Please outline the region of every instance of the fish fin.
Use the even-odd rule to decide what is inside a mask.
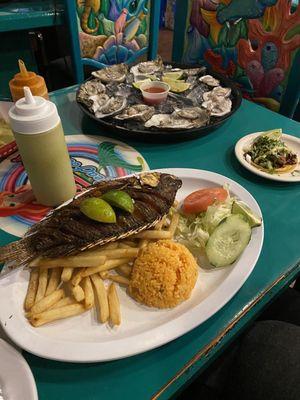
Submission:
[[[32,255],[29,250],[27,245],[28,243],[27,239],[22,239],[15,242],[13,242],[5,246],[1,247],[0,256],[0,263],[2,263],[13,260],[17,262],[17,263],[24,264],[34,257]]]

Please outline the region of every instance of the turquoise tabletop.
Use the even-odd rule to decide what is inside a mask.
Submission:
[[[234,146],[237,140],[248,133],[275,128],[282,128],[285,133],[300,137],[300,124],[244,100],[240,109],[226,124],[210,134],[191,141],[164,144],[154,143],[146,143],[122,139],[140,151],[152,168],[178,167],[204,169],[222,174],[236,181],[246,188],[257,200],[262,210],[265,224],[265,239],[261,255],[253,272],[241,289],[227,305],[206,322],[182,337],[157,349],[132,357],[117,361],[91,364],[74,364],[49,361],[24,353],[36,380],[40,400],[99,399],[146,399],[155,398],[166,399],[177,393],[197,375],[209,365],[226,347],[259,313],[271,301],[291,282],[300,274],[298,228],[300,224],[300,185],[296,183],[281,183],[263,179],[245,170],[235,159]],[[52,98],[57,104],[66,135],[80,133],[109,136],[114,136],[83,116],[75,101],[75,87],[52,93]],[[10,236],[1,232],[1,245],[13,239]]]

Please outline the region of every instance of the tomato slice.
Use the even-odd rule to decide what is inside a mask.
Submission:
[[[208,210],[206,209],[216,201],[222,202],[227,199],[228,193],[224,188],[220,187],[215,187],[213,188],[201,189],[192,193],[186,197],[183,203],[183,212],[189,214],[195,213],[199,213]]]

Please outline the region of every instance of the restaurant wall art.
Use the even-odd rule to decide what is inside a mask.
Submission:
[[[274,111],[278,111],[284,90],[286,86],[290,68],[295,52],[300,46],[300,6],[292,8],[292,1],[282,0],[192,0],[190,4],[190,8],[187,21],[185,46],[183,58],[183,63],[203,63],[212,67],[215,71],[228,76],[236,81],[243,91],[244,97],[266,106]]]
[[[77,0],[77,12],[78,16],[80,41],[82,57],[91,58],[100,63],[102,67],[109,65],[127,62],[132,62],[147,51],[148,33],[148,23],[149,9],[148,0]]]

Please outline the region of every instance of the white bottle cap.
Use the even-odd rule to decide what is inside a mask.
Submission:
[[[57,111],[56,105],[50,101],[38,96],[33,96],[29,88],[24,86],[24,93],[25,97],[18,100],[10,109],[8,114],[10,125],[13,131],[23,134],[36,134],[47,131],[54,128],[60,121],[60,118]]]

